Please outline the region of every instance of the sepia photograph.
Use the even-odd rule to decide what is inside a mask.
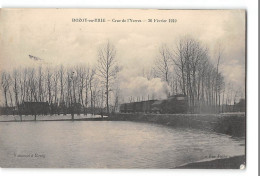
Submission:
[[[246,169],[246,77],[247,15],[245,9],[205,10],[107,9],[43,9],[1,8],[0,13],[0,168],[55,168],[128,169]]]

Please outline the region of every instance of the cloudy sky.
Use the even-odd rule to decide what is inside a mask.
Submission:
[[[212,57],[213,63],[216,63],[214,52],[219,43],[224,50],[223,57],[221,58],[220,69],[224,75],[227,82],[231,81],[236,86],[241,87],[245,86],[245,11],[241,10],[97,10],[93,9],[91,10],[83,9],[79,10],[67,9],[32,9],[28,10],[22,9],[2,9],[0,19],[0,53],[1,69],[11,69],[15,67],[33,66],[41,64],[49,65],[64,64],[62,65],[85,64],[95,64],[97,57],[97,48],[108,41],[108,40],[115,45],[117,52],[117,59],[123,67],[121,74],[122,77],[127,76],[130,81],[136,82],[135,78],[144,67],[150,67],[158,52],[158,48],[163,44],[173,47],[178,39],[186,35],[191,36],[199,40],[208,47]],[[72,22],[72,18],[85,18],[90,19],[103,18],[108,21],[104,23],[78,22]],[[177,19],[177,23],[149,23],[144,20],[153,19],[170,19],[168,18]],[[114,19],[118,20],[127,19],[143,20],[143,23],[116,23],[108,20]],[[40,57],[44,61],[38,62],[29,59],[28,55]]]

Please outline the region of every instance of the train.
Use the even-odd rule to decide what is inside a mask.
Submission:
[[[187,113],[188,111],[188,97],[182,94],[176,94],[178,95],[173,95],[167,98],[168,99],[158,100],[152,100],[142,101],[138,102],[124,103],[120,105],[120,112],[123,113],[148,113],[167,114],[176,114]]]

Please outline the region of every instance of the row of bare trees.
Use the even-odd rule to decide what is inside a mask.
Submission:
[[[92,110],[96,107],[102,108],[105,107],[109,113],[109,107],[111,94],[117,95],[117,89],[111,89],[118,72],[119,71],[115,57],[116,53],[115,47],[111,43],[107,42],[106,44],[101,46],[98,51],[98,55],[97,64],[94,66],[84,65],[80,65],[65,67],[62,65],[53,67],[47,66],[40,66],[36,68],[25,68],[15,69],[11,72],[5,71],[1,72],[1,86],[5,101],[4,104],[7,107],[17,106],[25,102],[44,102],[48,101],[49,104],[54,105],[68,107],[77,104],[83,107],[91,107]],[[105,104],[102,103],[106,100]]]
[[[65,67],[61,65],[53,67],[40,66],[36,68],[30,68],[16,69],[11,72],[5,71],[1,73],[1,88],[3,93],[5,106],[17,106],[24,102],[40,102],[47,101],[51,104],[68,107],[79,103],[83,108],[91,107],[92,110],[96,107],[105,108],[109,114],[110,106],[117,107],[119,103],[120,87],[120,82],[117,77],[119,71],[120,71],[116,57],[116,48],[109,42],[99,47],[96,66],[80,65]],[[201,112],[205,109],[220,113],[220,108],[221,104],[232,104],[238,97],[242,93],[235,90],[231,83],[225,84],[224,78],[220,70],[220,66],[223,51],[219,48],[215,58],[216,62],[213,62],[208,50],[206,46],[202,45],[199,41],[193,38],[185,37],[175,43],[175,47],[171,48],[164,44],[159,49],[159,53],[155,61],[154,68],[150,70],[143,70],[143,74],[148,80],[157,77],[161,78],[170,87],[170,91],[167,92],[168,96],[176,94],[183,94],[188,97],[190,112]]]
[[[4,94],[5,102],[5,106],[17,106],[23,102],[40,102],[47,101],[51,104],[64,103],[68,106],[73,103],[80,103],[85,106],[87,106],[89,101],[88,95],[91,94],[93,100],[93,93],[96,90],[92,90],[94,82],[98,80],[93,80],[94,70],[87,66],[77,66],[66,68],[62,65],[57,67],[46,67],[44,68],[40,66],[37,68],[31,68],[15,69],[12,73],[4,72],[1,73],[2,75],[1,83]]]
[[[211,111],[220,112],[221,110],[220,106],[230,100],[229,93],[225,93],[225,83],[224,78],[222,74],[219,70],[223,49],[218,48],[216,56],[217,63],[213,63],[208,51],[207,47],[203,46],[199,41],[189,37],[184,37],[176,43],[175,47],[171,48],[165,45],[162,45],[159,50],[159,54],[155,61],[155,65],[153,69],[154,76],[160,78],[168,84],[171,88],[169,94],[175,94],[180,93],[186,95],[188,98],[190,110],[192,112],[200,112],[206,109]]]

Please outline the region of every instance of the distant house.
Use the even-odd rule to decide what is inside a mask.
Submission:
[[[49,113],[50,109],[49,103],[47,102],[23,102],[23,103],[19,105],[18,110],[20,114],[29,115],[34,115],[43,114],[45,115]]]

